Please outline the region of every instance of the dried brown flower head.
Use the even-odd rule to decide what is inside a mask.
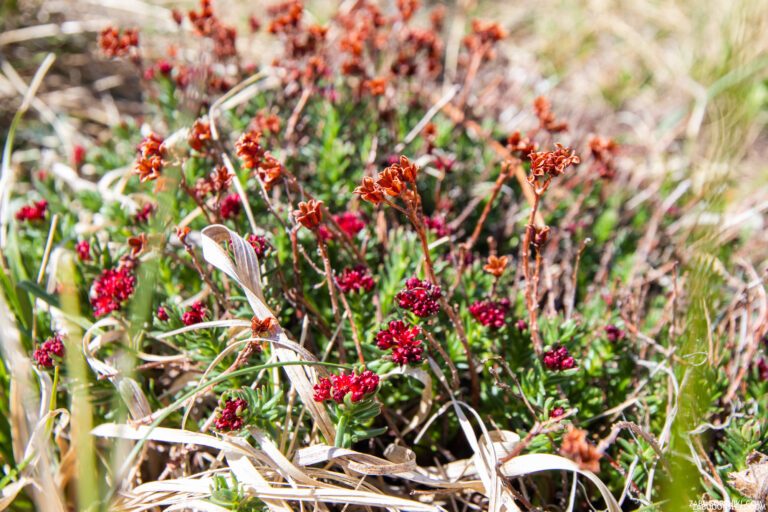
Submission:
[[[498,257],[492,255],[488,257],[486,265],[484,265],[483,269],[490,274],[497,278],[501,277],[504,273],[506,269],[508,262],[508,257],[504,256]]]
[[[201,153],[206,151],[211,141],[212,136],[211,131],[210,124],[208,121],[201,119],[197,119],[194,123],[188,138],[188,143],[191,148]]]
[[[398,169],[393,166],[390,166],[381,171],[378,176],[376,182],[379,188],[392,197],[398,197],[406,189],[407,185]]]
[[[128,244],[131,250],[131,256],[135,257],[142,253],[146,247],[147,243],[147,238],[145,233],[141,233],[140,235],[133,237],[128,238]]]
[[[235,145],[237,155],[243,162],[244,167],[251,169],[257,167],[259,163],[266,153],[260,142],[262,135],[259,131],[252,130],[243,134],[238,140]]]
[[[540,122],[540,127],[552,133],[567,131],[568,127],[567,122],[558,122],[551,110],[551,105],[548,99],[542,96],[538,96],[534,101],[534,111]]]
[[[277,326],[277,320],[273,317],[267,317],[260,319],[255,316],[252,319],[251,323],[252,337],[262,337],[267,336],[273,334]]]
[[[531,162],[531,173],[528,178],[529,183],[534,183],[538,180],[542,179],[547,181],[557,176],[562,175],[569,166],[580,164],[580,158],[576,155],[572,149],[556,144],[556,151],[531,152],[529,155]]]
[[[378,77],[364,81],[364,86],[367,91],[373,96],[383,96],[386,92],[386,87],[388,81],[386,77]]]
[[[360,195],[362,199],[371,203],[377,206],[383,199],[383,194],[381,190],[377,185],[373,178],[369,177],[364,177],[360,186],[355,189],[353,193]]]
[[[154,133],[151,133],[143,139],[138,148],[139,154],[133,170],[140,178],[141,182],[156,180],[160,176],[164,162],[165,149],[162,138]]]
[[[596,136],[591,136],[588,142],[589,148],[594,161],[593,167],[602,179],[610,180],[614,178],[616,174],[616,170],[614,158],[618,150],[618,144],[611,138]]]
[[[308,202],[299,202],[299,209],[294,211],[293,215],[297,222],[310,230],[314,230],[318,228],[322,221],[322,208],[323,202],[311,198]]]
[[[528,137],[522,135],[518,130],[509,136],[507,140],[507,147],[514,155],[521,159],[526,158],[538,148],[537,144]]]
[[[586,431],[571,426],[563,439],[560,450],[561,454],[577,463],[582,469],[594,472],[598,472],[600,468],[599,462],[602,455],[596,448],[586,440]]]

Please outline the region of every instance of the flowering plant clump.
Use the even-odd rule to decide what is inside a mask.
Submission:
[[[498,329],[504,326],[506,322],[506,316],[510,309],[511,305],[510,300],[505,298],[498,301],[489,301],[491,300],[478,301],[470,305],[469,309],[474,318],[484,326]]]
[[[0,180],[0,445],[2,504],[13,510],[197,508],[223,510],[299,509],[309,496],[320,510],[383,506],[396,510],[629,510],[684,509],[691,503],[761,503],[765,497],[755,482],[768,460],[768,234],[763,185],[753,175],[766,159],[765,111],[764,94],[757,30],[730,30],[747,2],[725,2],[695,27],[741,36],[721,46],[685,48],[687,12],[659,29],[658,5],[625,16],[628,2],[607,2],[601,20],[624,20],[620,31],[586,29],[579,8],[547,5],[492,9],[486,1],[447,7],[438,2],[358,0],[333,3],[269,0],[265,6],[218,0],[191,0],[186,7],[123,9],[118,20],[100,23],[116,14],[91,1],[89,14],[40,0],[46,23],[37,27],[18,1],[0,7],[2,71],[9,78],[0,107],[6,133]],[[690,102],[690,92],[660,78],[619,36],[642,33],[660,57],[672,46],[695,59],[672,58],[677,76],[706,90],[706,101]],[[538,22],[520,32],[509,21],[534,14]]]
[[[122,264],[115,268],[105,269],[97,278],[92,285],[90,301],[94,312],[95,317],[101,317],[120,309],[123,304],[129,299],[134,292],[136,284],[136,278],[130,264]]]
[[[396,296],[397,303],[401,308],[409,310],[417,316],[423,318],[435,315],[439,312],[440,308],[439,300],[442,296],[442,292],[441,287],[426,280],[420,280],[415,277],[410,277],[405,284],[405,289],[401,290]]]
[[[423,330],[418,326],[409,325],[402,321],[398,320],[390,321],[386,328],[378,332],[376,336],[376,343],[377,347],[383,350],[391,350],[391,355],[393,362],[402,366],[409,364],[416,364],[422,362],[424,349],[422,345],[422,341],[419,337]]]
[[[60,363],[64,356],[65,349],[62,336],[57,334],[52,337],[44,341],[33,353],[33,358],[41,368],[51,368],[55,365]]]
[[[344,404],[346,399],[353,403],[361,401],[376,392],[379,385],[379,376],[367,369],[359,374],[355,373],[349,374],[342,372],[329,378],[320,378],[318,382],[314,387],[314,400],[320,402],[332,400],[339,404]]]
[[[557,346],[546,352],[543,357],[543,362],[547,369],[554,371],[562,371],[571,369],[576,366],[576,361],[565,347],[561,346]]]
[[[360,265],[353,268],[344,268],[340,276],[339,275],[336,280],[340,290],[345,293],[360,292],[364,291],[369,292],[374,288],[375,282],[368,268]]]

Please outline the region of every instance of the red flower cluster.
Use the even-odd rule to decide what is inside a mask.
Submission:
[[[255,252],[258,258],[263,258],[271,247],[269,243],[265,237],[255,234],[249,234],[246,241],[251,245]]]
[[[354,193],[360,195],[362,199],[376,205],[384,201],[385,196],[398,197],[402,195],[407,189],[408,183],[415,184],[416,177],[420,169],[418,165],[412,162],[406,156],[400,156],[399,161],[387,167],[383,171],[379,172],[376,179],[369,177],[364,177],[360,185],[355,189]]]
[[[548,369],[554,371],[564,371],[575,367],[576,365],[575,359],[571,356],[566,348],[562,346],[557,346],[546,352],[543,357],[543,362]]]
[[[160,175],[164,162],[163,158],[165,154],[164,140],[159,136],[151,132],[148,136],[143,139],[138,148],[139,152],[139,156],[134,167],[134,171],[140,178],[141,182],[156,180]]]
[[[763,358],[761,358],[757,366],[759,374],[760,379],[763,381],[768,381],[768,362]]]
[[[426,280],[420,280],[413,276],[406,281],[406,288],[400,291],[396,296],[399,306],[412,312],[419,317],[423,318],[438,314],[440,307],[438,302],[442,295],[442,290],[439,286]]]
[[[15,218],[19,221],[38,221],[44,219],[47,211],[47,206],[48,204],[46,200],[41,200],[29,205],[22,206],[16,213]]]
[[[343,403],[347,394],[351,394],[351,402],[358,402],[377,391],[380,377],[371,371],[367,370],[359,374],[347,374],[342,372],[338,375],[334,375],[329,378],[320,378],[318,382],[314,387],[314,401],[321,402],[332,399],[339,404]]]
[[[212,140],[212,134],[210,124],[209,122],[203,119],[196,119],[194,122],[188,138],[188,145],[194,150],[201,153],[205,152]]]
[[[200,0],[200,11],[189,10],[188,15],[197,35],[210,38],[214,44],[214,52],[217,57],[223,58],[235,56],[237,53],[235,46],[235,42],[237,33],[235,28],[231,26],[223,24],[215,14],[212,7],[211,0]]]
[[[76,244],[75,249],[79,259],[82,261],[91,261],[91,250],[90,243],[86,240],[82,240]]]
[[[239,194],[234,193],[225,197],[222,201],[220,205],[220,214],[223,219],[230,219],[234,218],[238,216],[240,212],[242,207],[241,200]]]
[[[164,322],[169,320],[169,316],[166,310],[163,306],[159,306],[157,309],[156,316],[159,320]]]
[[[151,214],[155,211],[155,207],[152,203],[148,203],[143,205],[135,215],[134,218],[137,223],[147,223]]]
[[[215,428],[220,431],[224,432],[233,431],[237,431],[243,428],[244,424],[243,418],[248,406],[246,401],[242,398],[228,399],[223,406],[221,411],[218,417],[215,421]]]
[[[608,340],[615,343],[624,339],[626,335],[625,331],[622,330],[615,326],[616,325],[611,324],[604,327],[605,334]]]
[[[469,308],[470,312],[476,320],[484,326],[498,329],[504,326],[506,322],[506,316],[510,309],[511,305],[509,299],[505,298],[499,301],[494,301],[488,300],[475,302]]]
[[[122,304],[131,297],[134,291],[136,280],[135,276],[128,265],[121,265],[116,268],[104,270],[95,281],[92,287],[90,301],[96,317],[101,317],[113,311],[119,310]]]
[[[390,321],[387,328],[378,332],[376,339],[377,347],[383,350],[392,350],[392,361],[402,366],[412,363],[418,363],[422,362],[424,349],[422,345],[422,340],[418,338],[422,334],[422,329],[418,326],[409,325],[400,320]]]
[[[375,284],[369,269],[361,264],[353,268],[345,268],[340,276],[336,278],[336,282],[343,293],[347,293],[364,291],[368,292],[372,290]]]
[[[441,216],[434,216],[432,217],[425,217],[424,222],[427,228],[434,233],[439,237],[449,236],[450,230],[443,217]]]
[[[121,35],[119,29],[113,26],[108,26],[101,31],[99,37],[99,47],[104,54],[109,57],[120,57],[132,54],[135,56],[136,49],[138,46],[138,31],[135,29],[125,29]]]
[[[201,301],[197,301],[190,306],[182,315],[182,322],[187,326],[188,326],[203,322],[207,313],[206,305]]]
[[[341,230],[351,238],[352,238],[365,228],[366,224],[360,214],[356,212],[347,211],[340,214],[333,215],[333,219],[339,226]]]
[[[33,352],[33,357],[39,366],[45,368],[49,368],[53,367],[55,362],[63,358],[65,349],[61,334],[57,334],[47,340]]]
[[[562,407],[556,407],[550,412],[549,417],[553,419],[558,418],[564,415],[566,410]]]

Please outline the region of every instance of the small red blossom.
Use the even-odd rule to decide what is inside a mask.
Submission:
[[[439,286],[426,280],[420,280],[413,276],[406,281],[406,288],[400,291],[396,296],[399,306],[412,312],[421,318],[432,316],[439,312],[440,307],[438,302],[442,296],[442,290]]]
[[[38,365],[43,368],[49,368],[53,367],[55,363],[59,361],[63,358],[65,349],[62,336],[58,334],[48,339],[33,352],[33,357]]]
[[[163,306],[159,306],[157,309],[156,314],[157,319],[163,322],[167,321],[169,320],[169,316],[166,310]]]
[[[134,291],[136,280],[135,276],[129,267],[131,265],[122,265],[116,268],[104,270],[96,279],[92,287],[90,301],[96,317],[101,317],[113,311],[119,310],[123,303],[128,300]]]
[[[574,368],[576,365],[575,359],[571,356],[566,348],[562,346],[556,346],[551,350],[544,353],[543,360],[544,364],[549,370],[556,371],[562,371]]]
[[[134,216],[135,221],[138,223],[147,223],[151,214],[155,211],[155,207],[152,203],[147,203],[138,210]]]
[[[220,205],[220,213],[222,218],[227,219],[232,219],[238,216],[242,208],[242,205],[240,197],[238,194],[234,193],[227,196],[223,199]]]
[[[528,329],[528,325],[526,321],[522,319],[519,319],[515,324],[516,328],[520,331],[522,332]]]
[[[626,337],[626,333],[615,325],[611,324],[604,327],[605,334],[608,340],[614,343],[622,340]]]
[[[188,326],[203,322],[207,314],[207,309],[204,303],[200,301],[196,301],[183,313],[182,318],[182,322],[187,326]]]
[[[29,205],[22,206],[16,213],[15,218],[19,221],[27,221],[29,222],[40,221],[45,218],[48,204],[46,200],[41,200]]]
[[[372,290],[375,284],[369,269],[361,264],[353,268],[345,268],[342,272],[341,276],[336,277],[336,281],[342,292],[346,294],[363,291],[368,292]]]
[[[80,167],[84,161],[86,153],[85,147],[81,145],[74,145],[72,153],[72,162],[75,167]]]
[[[386,329],[380,330],[376,337],[376,343],[378,347],[383,350],[391,350],[392,361],[402,366],[412,363],[416,364],[422,362],[424,349],[422,341],[419,337],[423,330],[418,326],[411,325],[399,320],[390,321]]]
[[[358,402],[370,395],[376,392],[379,384],[379,376],[371,371],[367,370],[359,374],[348,374],[342,372],[329,378],[320,378],[318,382],[314,387],[314,401],[321,402],[332,399],[336,402],[340,404],[344,402],[345,397],[349,394],[352,402]]]
[[[476,320],[484,326],[498,329],[504,326],[506,322],[506,316],[510,309],[511,305],[509,299],[505,298],[499,301],[494,301],[488,300],[475,302],[469,308],[470,312]]]
[[[340,214],[333,215],[333,219],[339,226],[343,232],[351,238],[355,237],[359,232],[365,228],[366,224],[360,214],[356,212],[347,211]]]
[[[762,381],[768,381],[768,363],[765,358],[761,358],[757,365],[759,376]]]
[[[265,237],[260,235],[254,234],[249,234],[246,241],[251,245],[255,252],[258,258],[263,258],[271,247],[269,243]]]
[[[566,410],[562,407],[557,407],[550,411],[549,417],[553,419],[558,418],[564,415]]]
[[[228,399],[224,404],[219,415],[215,421],[215,425],[216,429],[222,432],[238,431],[244,427],[244,416],[247,411],[248,406],[246,401],[242,398]]]
[[[80,261],[91,261],[91,250],[90,243],[86,240],[82,240],[76,244],[75,249],[76,252]]]
[[[425,217],[424,222],[427,228],[431,231],[437,236],[442,237],[450,235],[450,229],[442,216],[435,216],[431,217]]]

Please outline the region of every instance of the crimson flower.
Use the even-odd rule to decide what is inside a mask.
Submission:
[[[611,324],[604,327],[605,334],[608,340],[615,343],[615,342],[623,340],[627,334],[623,330],[619,329],[616,325]]]
[[[43,368],[50,368],[54,366],[55,362],[63,358],[65,349],[62,336],[57,334],[47,340],[33,352],[33,357],[39,366]]]
[[[234,431],[242,429],[244,425],[243,417],[247,411],[247,402],[242,398],[228,399],[223,406],[221,411],[218,417],[215,421],[215,425],[216,429],[223,432]]]
[[[223,199],[220,205],[220,213],[223,219],[230,219],[234,218],[239,215],[242,207],[240,196],[235,193],[227,196]]]
[[[510,309],[510,303],[509,299],[505,298],[499,301],[492,301],[488,300],[475,302],[469,308],[470,312],[476,320],[486,327],[490,327],[498,329],[504,326],[506,321],[506,316]]]
[[[207,313],[206,307],[204,303],[200,301],[196,301],[183,313],[182,318],[182,322],[187,326],[188,326],[203,322]]]
[[[422,345],[422,340],[418,338],[422,334],[422,329],[418,326],[410,325],[400,320],[390,321],[386,329],[380,330],[376,337],[378,347],[383,350],[392,350],[392,361],[402,366],[412,363],[419,363],[423,361],[423,356],[424,348]]]
[[[396,296],[399,306],[412,312],[419,317],[427,317],[432,316],[438,313],[440,308],[438,301],[442,296],[442,290],[439,286],[426,280],[420,280],[415,277],[411,277],[406,282],[406,288],[400,291]]]
[[[151,214],[155,211],[155,207],[152,203],[148,203],[143,205],[139,211],[135,214],[134,218],[137,223],[147,223]]]
[[[562,407],[556,407],[550,412],[549,417],[555,419],[553,418],[558,418],[564,415],[566,410]]]
[[[16,212],[15,217],[17,221],[39,221],[44,219],[46,214],[48,204],[46,200],[41,200],[28,205],[23,206]]]
[[[263,258],[266,254],[270,247],[270,245],[266,238],[263,236],[255,234],[250,234],[246,241],[252,246],[258,258]]]
[[[91,261],[91,248],[89,242],[86,240],[82,240],[76,244],[75,249],[79,259],[82,261]]]
[[[336,277],[336,281],[342,292],[346,294],[354,292],[359,292],[363,291],[368,292],[372,290],[375,284],[368,268],[362,265],[359,265],[353,268],[345,268],[342,272],[341,276]]]
[[[575,359],[571,356],[566,348],[562,346],[556,346],[551,350],[544,353],[543,360],[544,364],[549,370],[556,371],[564,371],[575,367],[576,365]]]
[[[333,219],[339,226],[343,232],[351,238],[355,237],[359,232],[365,228],[366,224],[360,214],[356,212],[347,211],[340,214],[333,215]]]
[[[168,320],[169,316],[166,310],[163,306],[159,306],[157,309],[156,316],[159,320],[164,322]]]
[[[318,382],[314,387],[314,401],[321,402],[332,399],[336,402],[340,404],[344,402],[345,397],[349,394],[352,402],[359,402],[376,391],[379,383],[379,376],[371,371],[367,370],[359,374],[346,374],[344,371],[337,375],[333,375],[329,378],[320,378]]]
[[[128,300],[133,293],[137,279],[128,266],[122,265],[116,268],[104,270],[96,279],[92,287],[90,301],[96,317],[101,317],[113,311],[119,310],[123,303]]]

